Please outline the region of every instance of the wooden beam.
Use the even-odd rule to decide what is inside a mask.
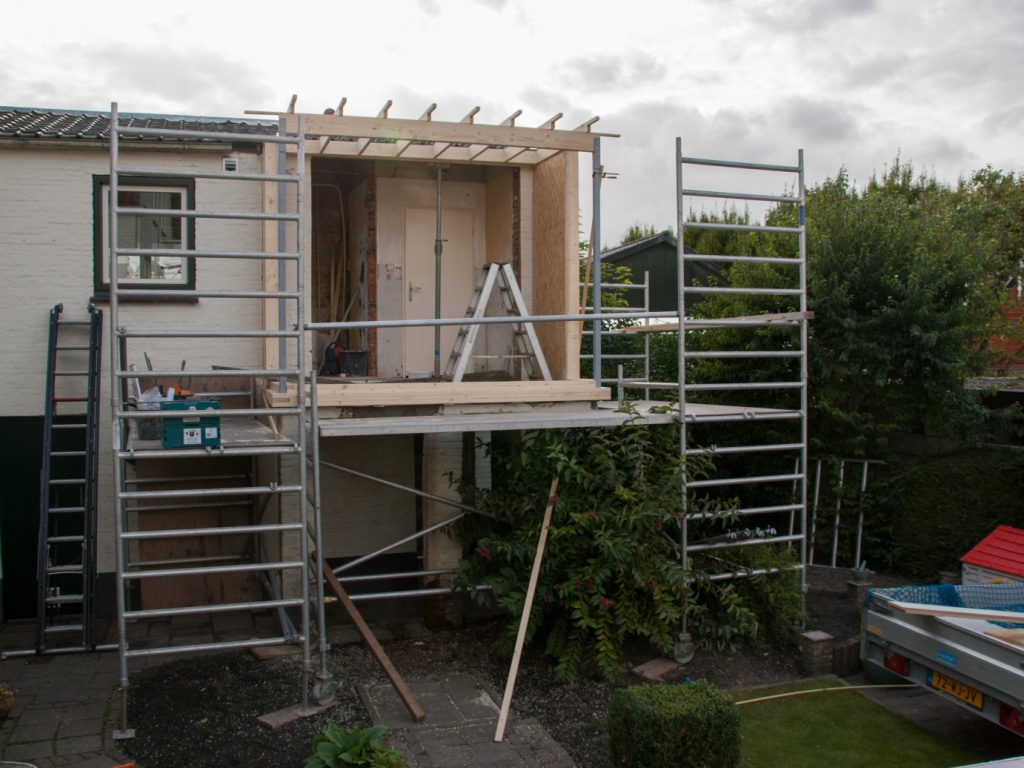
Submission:
[[[338,104],[337,108],[332,112],[325,112],[325,114],[335,114],[341,116],[344,114],[344,108],[347,103],[347,97],[342,97]],[[321,138],[320,148],[319,146],[318,154],[323,154],[327,147],[332,142],[332,137],[328,136]]]
[[[390,98],[378,114],[376,118],[387,120],[389,111],[393,103]],[[368,138],[358,140],[357,145],[357,155],[362,155],[365,151],[367,147],[372,141]]]
[[[457,123],[403,119],[391,119],[314,114],[304,116],[306,132],[313,135],[348,136],[360,138],[419,141],[449,144],[476,144],[588,152],[593,150],[594,136],[617,137],[617,134],[597,134],[582,130],[572,131],[512,126],[494,126],[475,124],[469,120]],[[298,115],[285,114],[287,130],[296,131]]]
[[[422,710],[357,609],[325,560],[323,566],[325,576],[330,586],[355,625],[358,632],[371,651],[391,682],[395,690],[412,716],[415,722],[424,722],[425,714]]]
[[[432,103],[420,117],[419,120],[424,121],[431,121],[433,112],[437,109],[437,103]],[[412,143],[411,141],[397,142],[395,157],[401,156]]]
[[[563,117],[563,113],[559,112],[551,118],[538,126],[538,128],[550,130],[554,130],[556,122]]]
[[[611,400],[611,393],[608,387],[596,388],[591,380],[559,381],[471,382],[456,382],[348,383],[336,383],[319,381],[317,394],[319,407],[355,407],[397,405],[450,405],[533,402],[593,402]]]
[[[503,739],[513,691],[529,621],[551,519],[553,507],[556,502],[556,494],[559,480],[556,476],[551,484],[534,561],[524,602],[522,614],[509,674],[499,715],[494,741],[500,743]]]
[[[518,118],[522,113],[521,109],[515,112],[498,125],[514,127],[516,118]]]

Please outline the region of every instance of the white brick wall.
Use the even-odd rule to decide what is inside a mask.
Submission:
[[[4,330],[4,366],[0,367],[0,416],[40,416],[43,412],[49,310],[57,303],[64,303],[66,319],[85,319],[93,288],[93,175],[109,175],[108,150],[96,147],[34,147],[0,147],[3,180],[0,184],[0,256],[3,260],[4,279],[0,281],[0,321]],[[206,300],[193,304],[122,304],[118,322],[131,328],[260,328],[262,319],[256,300]],[[142,352],[148,352],[156,368],[176,369],[186,359],[190,368],[229,365],[250,367],[261,358],[260,341],[203,339],[178,340],[136,339],[129,346],[129,361],[145,367]],[[114,571],[112,436],[110,413],[110,313],[108,304],[102,303],[105,324],[103,339],[104,372],[101,381],[98,570]],[[262,190],[255,183],[196,181],[196,207],[202,209],[259,211]],[[197,265],[197,286],[204,288],[260,289],[261,264],[248,260],[208,260]],[[260,250],[263,236],[257,222],[197,222],[197,245],[203,249]],[[186,152],[178,148],[170,152],[126,150],[125,156],[134,167],[172,167],[219,170],[225,150]],[[260,168],[257,155],[241,154],[243,172]]]

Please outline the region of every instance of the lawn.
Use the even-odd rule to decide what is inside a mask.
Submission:
[[[861,768],[866,765],[875,768],[945,768],[977,762],[976,757],[918,727],[854,691],[831,691],[815,693],[741,705],[742,768]],[[737,702],[790,691],[845,687],[835,681],[816,680],[776,689],[734,695]]]

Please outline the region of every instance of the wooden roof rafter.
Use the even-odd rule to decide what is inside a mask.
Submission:
[[[559,113],[535,128],[516,125],[523,110],[518,110],[498,124],[483,124],[475,120],[481,109],[477,106],[458,122],[434,120],[436,104],[432,104],[418,119],[391,118],[388,113],[393,103],[389,101],[376,117],[344,115],[344,98],[337,109],[323,114],[301,114],[307,138],[316,140],[315,153],[322,155],[360,157],[367,159],[396,159],[498,165],[535,165],[562,151],[592,152],[594,137],[615,138],[617,134],[593,132],[591,127],[599,120],[596,116],[574,130],[557,129],[555,125],[563,115]],[[297,131],[300,113],[294,112],[294,101],[287,112],[247,110],[247,114],[273,115],[284,120],[286,131]]]

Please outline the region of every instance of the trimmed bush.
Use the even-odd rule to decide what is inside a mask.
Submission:
[[[628,768],[736,768],[740,762],[740,718],[737,706],[716,687],[704,679],[693,683],[680,685],[639,686],[620,689],[614,692],[609,711],[610,745],[613,765]]]

